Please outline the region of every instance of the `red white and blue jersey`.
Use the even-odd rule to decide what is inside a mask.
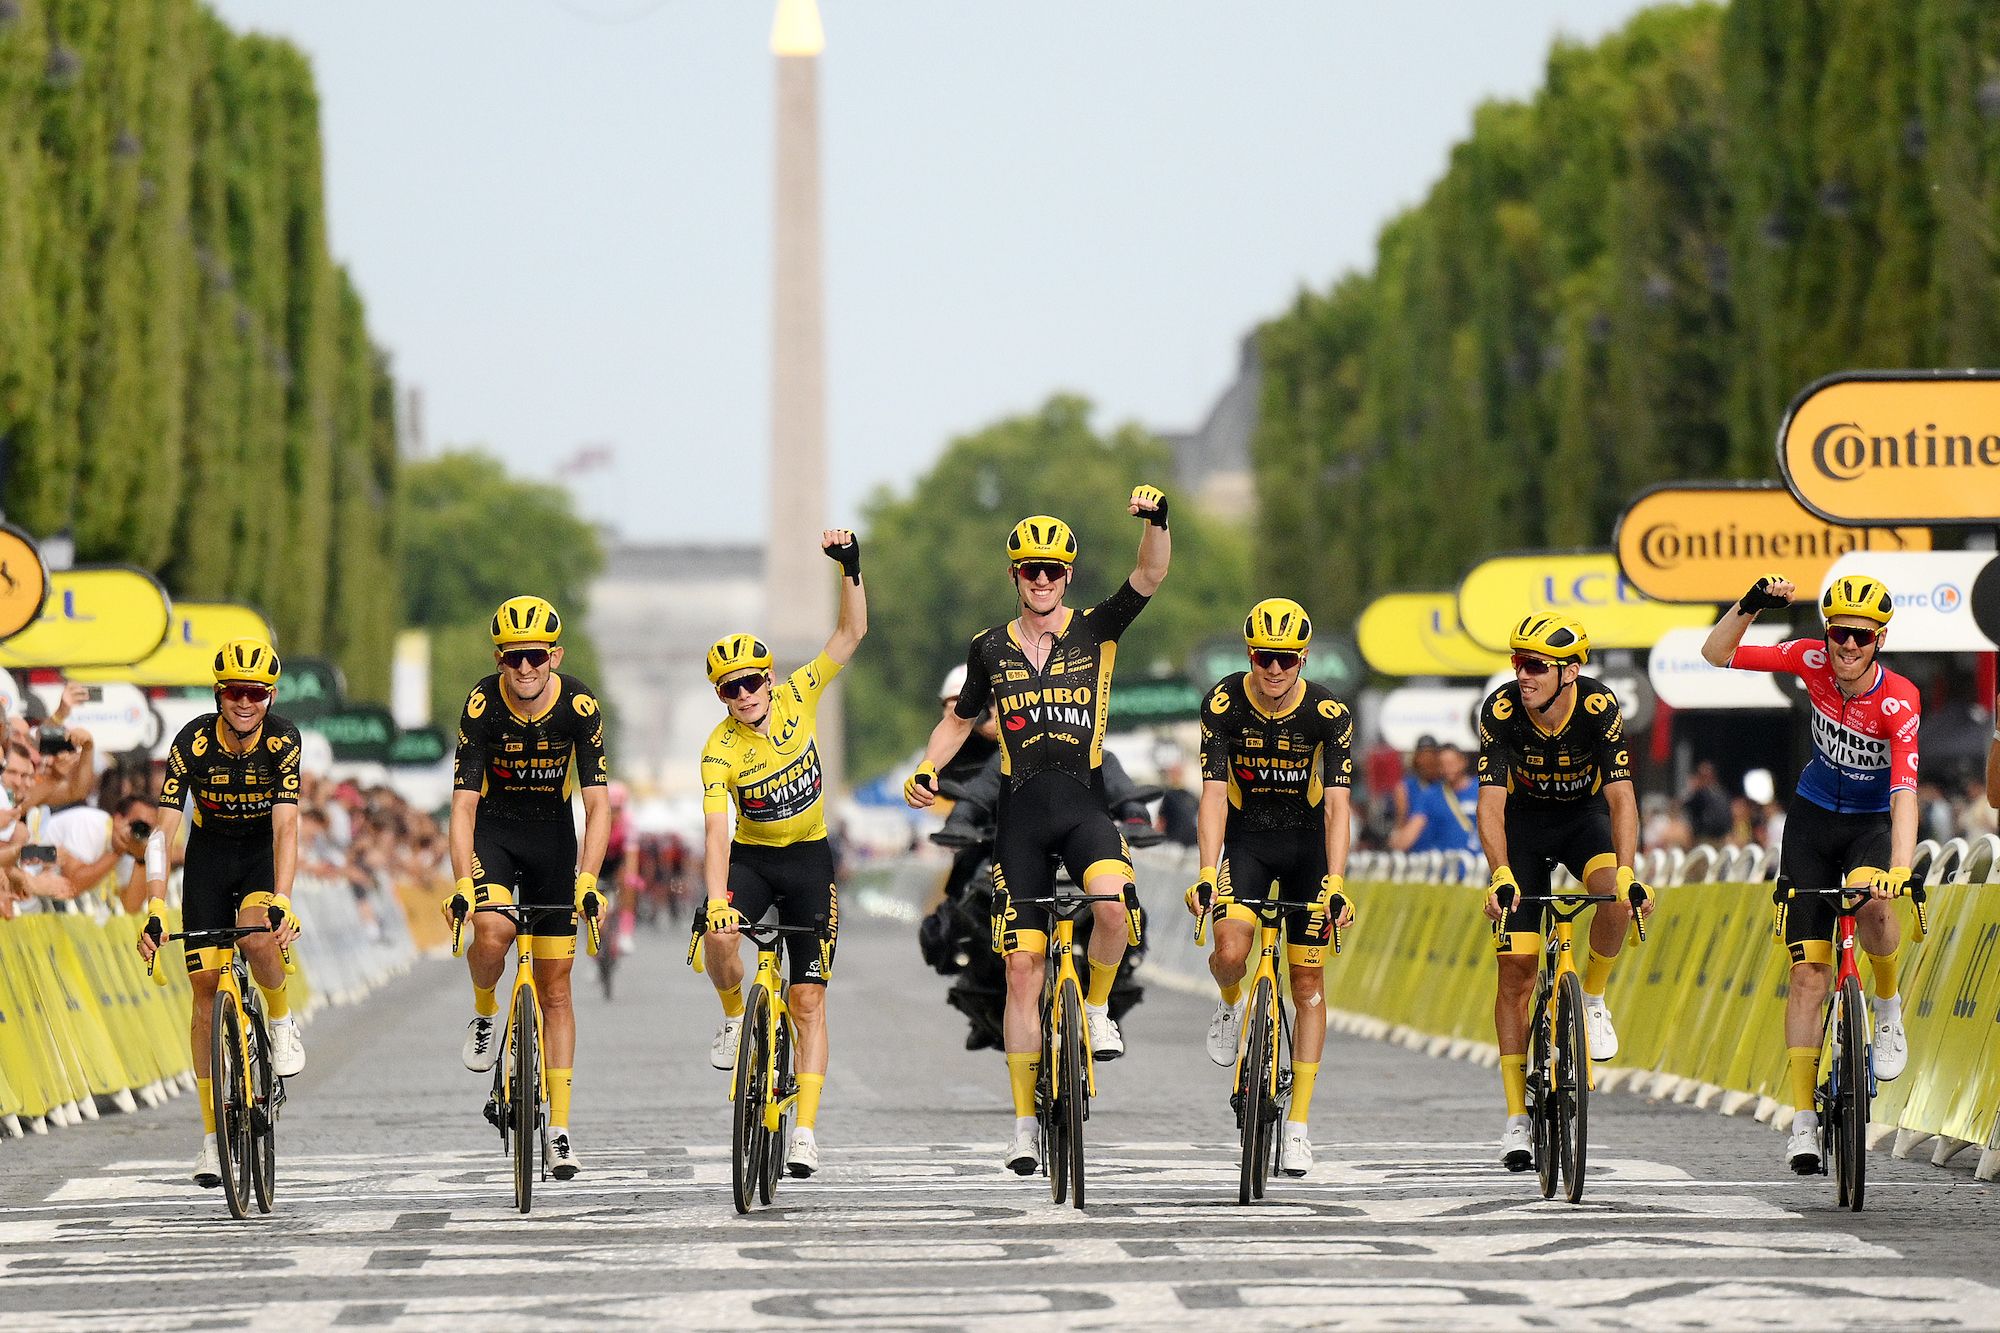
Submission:
[[[1731,668],[1796,675],[1804,684],[1811,703],[1813,756],[1798,778],[1796,793],[1835,813],[1877,813],[1889,811],[1893,791],[1917,788],[1920,696],[1910,680],[1875,663],[1870,686],[1850,699],[1838,687],[1823,640],[1801,639],[1774,645],[1739,645],[1729,662]]]

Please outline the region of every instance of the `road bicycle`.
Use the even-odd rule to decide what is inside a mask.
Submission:
[[[265,1215],[272,1211],[275,1197],[275,1131],[285,1096],[284,1080],[273,1071],[271,1038],[261,993],[251,982],[247,962],[234,946],[245,936],[275,932],[283,923],[283,909],[269,908],[268,924],[165,933],[165,903],[155,898],[150,904],[147,929],[157,946],[179,940],[188,948],[224,950],[212,1005],[208,1066],[218,1165],[228,1209],[233,1218],[246,1218],[252,1206]],[[157,949],[147,967],[157,984],[164,986],[169,978]],[[297,972],[289,948],[280,950],[286,974]]]
[[[1240,1141],[1239,1204],[1247,1205],[1264,1197],[1269,1176],[1280,1167],[1282,1136],[1279,1130],[1292,1088],[1290,1015],[1278,979],[1278,957],[1288,915],[1301,907],[1277,898],[1234,897],[1228,900],[1257,914],[1259,932],[1257,964],[1249,979],[1250,997],[1239,1042],[1230,1103],[1237,1120]],[[1348,904],[1343,894],[1331,898],[1329,925],[1331,951],[1337,956],[1341,950],[1341,929],[1337,922]],[[1196,917],[1195,938],[1196,947],[1205,947],[1210,908]]]
[[[1532,1005],[1526,1088],[1534,1162],[1543,1198],[1553,1198],[1560,1182],[1569,1203],[1579,1203],[1583,1197],[1587,1156],[1589,1095],[1595,1083],[1583,1015],[1582,982],[1574,961],[1574,921],[1590,905],[1620,901],[1617,895],[1569,891],[1527,896],[1505,886],[1498,894],[1503,912],[1520,905],[1548,904],[1550,921]],[[1635,886],[1630,895],[1636,940],[1645,940],[1645,928],[1638,909],[1645,895]]]
[[[534,975],[531,924],[563,909],[491,903],[476,906],[471,911],[503,916],[515,925],[516,968],[503,1041],[493,1068],[493,1082],[483,1115],[500,1133],[503,1153],[511,1154],[515,1202],[518,1212],[530,1212],[534,1183],[548,1178],[548,1086],[543,1054],[542,1010]],[[452,955],[461,954],[463,927],[468,914],[456,906],[452,913]],[[593,916],[583,916],[589,952],[595,956],[600,946],[598,922]]]
[[[1040,1004],[1042,1034],[1040,1062],[1036,1085],[1036,1106],[1043,1172],[1049,1177],[1052,1200],[1061,1205],[1067,1198],[1077,1210],[1085,1207],[1085,1124],[1095,1092],[1094,1065],[1083,999],[1083,986],[1074,960],[1076,919],[1098,902],[1117,902],[1127,906],[1128,944],[1137,948],[1142,931],[1124,894],[1063,893],[1059,890],[1050,896],[1012,899],[1015,908],[1046,908],[1050,913],[1044,982]]]
[[[1833,1173],[1838,1205],[1856,1212],[1863,1211],[1870,1105],[1877,1088],[1872,1063],[1872,1027],[1858,967],[1857,915],[1873,895],[1865,885],[1809,890],[1788,886],[1781,890],[1786,900],[1812,896],[1832,898],[1835,912],[1835,978],[1822,1009],[1822,1030],[1814,1104],[1819,1119],[1819,1174]],[[1922,885],[1904,885],[1895,896],[1910,896],[1916,917],[1915,940],[1921,943],[1927,931],[1926,894]]]
[[[795,1118],[799,1090],[793,1063],[797,1032],[787,1002],[789,986],[779,969],[781,946],[786,936],[815,938],[819,950],[820,976],[830,978],[833,940],[823,915],[811,926],[742,923],[738,931],[757,948],[757,962],[745,1000],[730,1088],[732,1105],[731,1168],[732,1197],[738,1214],[749,1213],[754,1200],[769,1206],[775,1199]],[[705,970],[701,945],[706,929],[704,916],[697,912],[687,962],[698,973]]]

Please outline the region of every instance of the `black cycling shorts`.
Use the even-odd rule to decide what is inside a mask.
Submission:
[[[539,938],[569,938],[573,943],[577,929],[574,913],[577,843],[574,825],[568,820],[522,820],[481,816],[475,824],[472,874],[477,904],[489,902],[491,886],[507,890],[514,904],[535,910],[527,916],[523,933]]]
[[[748,923],[757,924],[775,904],[779,923],[788,927],[815,927],[823,920],[830,938],[826,956],[829,964],[837,941],[838,911],[834,861],[829,842],[823,838],[781,846],[763,846],[731,842],[727,886],[730,903]],[[831,975],[823,972],[818,942],[806,937],[783,936],[790,984],[826,985]]]
[[[1510,867],[1523,896],[1544,896],[1551,892],[1554,866],[1561,864],[1584,886],[1590,874],[1617,863],[1608,806],[1602,799],[1578,801],[1572,809],[1510,808],[1505,813],[1505,830]],[[1519,942],[1510,938],[1515,935],[1540,936],[1547,927],[1548,903],[1527,903],[1507,913],[1496,929],[1496,952],[1504,954],[1523,952]]]
[[[1277,898],[1288,905],[1286,915],[1289,961],[1295,966],[1321,966],[1325,960],[1316,950],[1327,942],[1323,931],[1319,938],[1309,938],[1309,908],[1318,896],[1327,869],[1324,826],[1317,824],[1308,827],[1268,830],[1245,830],[1226,834],[1222,860],[1218,868],[1218,887],[1233,897],[1268,898],[1274,881],[1278,887]],[[1249,909],[1238,908],[1231,916],[1250,920]],[[1302,950],[1314,951],[1309,958]]]
[[[235,926],[244,899],[251,894],[275,892],[274,840],[269,833],[240,837],[209,833],[197,826],[190,830],[183,868],[182,889],[184,930],[193,931],[217,930]]]
[[[1045,950],[1051,913],[1046,907],[1014,907],[1021,900],[1053,896],[1056,885],[1053,858],[1059,858],[1074,884],[1083,891],[1092,877],[1115,868],[1126,885],[1132,882],[1132,868],[1126,844],[1098,794],[1059,771],[1044,770],[1017,788],[1004,788],[996,813],[993,872],[996,912],[1011,912],[1012,924],[1005,934],[1003,953]]]
[[[1888,869],[1891,852],[1891,816],[1886,812],[1837,814],[1796,793],[1788,806],[1780,853],[1780,884],[1807,889],[1832,888],[1844,885],[1851,873],[1861,868]],[[1829,962],[1836,917],[1836,900],[1818,894],[1782,904],[1784,942],[1794,962]]]

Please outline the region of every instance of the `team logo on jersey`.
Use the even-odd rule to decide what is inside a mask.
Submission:
[[[1494,700],[1493,709],[1493,714],[1496,719],[1504,721],[1512,715],[1514,710],[1511,700],[1503,696]]]
[[[1630,761],[1629,756],[1629,752],[1621,749],[1614,756],[1614,765],[1621,768],[1629,766]]]
[[[1019,732],[1027,726],[1027,720],[1025,716],[1016,715],[1007,717],[1004,723],[1005,728],[1011,732]]]
[[[1209,704],[1210,710],[1218,715],[1224,714],[1229,710],[1230,702],[1226,689],[1219,687],[1212,693]]]
[[[1318,710],[1321,716],[1329,720],[1338,720],[1343,712],[1343,706],[1336,700],[1324,700],[1318,706]]]
[[[209,748],[209,741],[206,732],[196,733],[192,745],[192,752],[198,758],[206,754]]]
[[[1612,696],[1608,694],[1593,694],[1585,699],[1585,707],[1587,712],[1594,715],[1601,715],[1614,701]]]
[[[466,712],[469,717],[476,719],[483,715],[487,701],[482,689],[475,689],[469,697],[466,706]]]
[[[271,753],[276,753],[283,749],[285,742],[285,738],[278,736],[268,737],[266,742],[267,748]]]
[[[1824,650],[1816,647],[1807,649],[1802,655],[1802,661],[1808,668],[1817,669],[1825,667],[1828,659]]]
[[[586,718],[595,715],[598,710],[597,702],[592,696],[580,694],[573,698],[573,708],[578,715]]]

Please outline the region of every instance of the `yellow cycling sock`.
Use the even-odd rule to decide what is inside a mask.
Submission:
[[[1870,952],[1867,956],[1873,981],[1873,988],[1876,999],[1886,1001],[1896,998],[1898,994],[1898,954],[1878,955]]]
[[[1819,1051],[1817,1047],[1788,1047],[1787,1060],[1791,1098],[1795,1111],[1815,1111],[1815,1092]]]
[[[744,1010],[744,1004],[741,983],[725,988],[718,988],[718,995],[726,1018],[740,1017]]]
[[[1241,1002],[1243,990],[1243,982],[1240,977],[1237,982],[1226,985],[1218,984],[1220,997],[1224,1003],[1233,1007]]]
[[[1019,1053],[1009,1052],[1006,1056],[1014,1110],[1016,1118],[1032,1118],[1035,1114],[1035,1086],[1038,1076],[1039,1054],[1034,1052]]]
[[[211,1098],[212,1080],[198,1077],[196,1081],[197,1085],[197,1093],[204,1133],[211,1135],[217,1131],[213,1104]]]
[[[475,998],[475,1015],[483,1017],[494,1017],[498,1012],[498,1004],[495,987],[481,987],[475,984],[474,988]]]
[[[1591,949],[1585,972],[1583,983],[1583,990],[1587,995],[1600,996],[1604,994],[1615,960],[1615,956],[1604,956]]]
[[[1303,1125],[1308,1123],[1310,1105],[1315,1088],[1317,1075],[1320,1067],[1318,1062],[1296,1062],[1292,1063],[1293,1080],[1290,1107],[1287,1118],[1290,1122]]]
[[[289,998],[285,984],[282,980],[276,988],[267,988],[259,984],[258,988],[264,1000],[267,1018],[273,1022],[290,1017]]]
[[[1526,1114],[1526,1073],[1527,1057],[1525,1053],[1517,1055],[1501,1055],[1500,1067],[1509,1117]]]
[[[1089,962],[1089,979],[1085,999],[1086,1004],[1092,1007],[1103,1007],[1107,1005],[1119,970],[1119,965],[1102,963],[1092,957]]]
[[[796,1124],[798,1128],[810,1130],[815,1128],[817,1113],[826,1076],[822,1074],[800,1072],[797,1076],[799,1087]]]
[[[549,1087],[549,1116],[551,1125],[565,1127],[569,1125],[573,1079],[573,1068],[563,1068],[549,1067],[547,1071]]]

